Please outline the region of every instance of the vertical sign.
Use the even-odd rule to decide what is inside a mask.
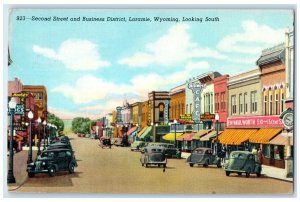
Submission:
[[[20,115],[20,122],[19,122],[17,127],[15,127],[15,130],[18,131],[26,131],[27,128],[25,124],[25,113],[24,113],[26,102],[26,97],[30,94],[26,92],[21,92],[19,93],[12,93],[12,97],[18,97],[20,100],[20,104],[17,104],[16,109],[16,114],[14,115]]]
[[[120,107],[116,107],[117,115],[117,124],[120,123],[122,123],[122,114],[121,113],[122,107],[118,106]]]
[[[165,106],[164,111],[164,123],[166,123],[166,125],[169,121],[169,100],[165,100],[164,103]]]
[[[195,123],[199,123],[200,122],[200,118],[201,102],[201,94],[202,90],[207,86],[204,84],[200,84],[200,82],[198,81],[196,82],[192,82],[188,83],[188,88],[191,89],[194,95],[194,104],[193,119]]]

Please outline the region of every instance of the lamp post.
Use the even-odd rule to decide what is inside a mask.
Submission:
[[[215,114],[216,126],[216,155],[218,155],[218,144],[219,142],[218,137],[219,125],[218,121],[219,123],[219,117],[218,113]]]
[[[43,122],[44,132],[44,139],[43,150],[47,149],[46,148],[46,129],[45,131],[47,123],[45,119]]]
[[[38,150],[37,155],[40,155],[41,154],[40,145],[41,143],[40,132],[41,118],[39,117],[37,121],[38,123]]]
[[[32,128],[31,124],[32,126],[32,121],[33,115],[32,111],[30,111],[28,112],[29,124],[30,128],[29,131],[30,129],[29,134],[29,149],[28,158],[27,162],[28,164],[33,162],[32,159]]]
[[[13,99],[12,97],[9,103],[9,107],[11,119],[10,128],[10,155],[9,168],[7,178],[7,183],[16,183],[15,178],[13,172],[13,137],[14,125],[13,127],[14,121],[14,116],[16,104],[14,97]]]
[[[49,136],[51,135],[50,131],[51,133],[50,129],[51,125],[50,123],[47,123],[48,128],[47,139],[46,137],[47,142],[46,146],[48,147],[49,143]]]

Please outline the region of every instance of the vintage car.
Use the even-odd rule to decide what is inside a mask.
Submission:
[[[176,148],[174,145],[174,144],[165,143],[157,142],[151,142],[147,144],[147,147],[161,147],[165,148],[166,157],[169,158],[175,157],[176,158],[181,158],[181,153],[180,149]]]
[[[213,155],[213,151],[211,148],[207,148],[201,147],[193,150],[191,154],[187,159],[186,162],[192,167],[195,165],[193,164],[203,165],[203,167],[208,167],[208,165],[217,165],[217,167],[221,167],[221,159],[216,156],[218,155],[214,154]]]
[[[29,163],[27,166],[28,177],[34,177],[35,174],[40,173],[48,173],[51,177],[55,176],[55,173],[61,171],[69,171],[69,173],[74,173],[74,170],[76,166],[77,168],[77,163],[74,154],[69,150],[71,149],[54,149],[50,150],[46,150],[41,153],[41,154],[34,163]]]
[[[63,148],[72,150],[72,146],[71,145],[69,141],[69,143],[65,142],[64,143],[62,142],[54,142],[56,143],[49,144],[47,148],[47,149],[51,149],[58,148],[56,149]]]
[[[111,149],[112,144],[111,143],[111,139],[109,138],[100,138],[100,144],[101,148],[105,148],[106,147]]]
[[[146,144],[144,141],[134,141],[131,145],[131,151],[140,151],[140,149],[144,147]]]
[[[259,177],[261,176],[261,172],[262,168],[260,164],[255,161],[255,157],[251,152],[247,151],[232,151],[229,157],[229,161],[224,165],[224,169],[226,174],[226,176],[228,176],[232,173],[237,173],[238,175],[242,175],[242,173],[245,173],[247,178],[248,176],[249,178],[250,174],[256,174],[258,178]]]
[[[162,166],[165,168],[167,164],[167,159],[165,153],[165,149],[161,147],[148,147],[144,148],[144,151],[141,156],[140,161],[143,167],[145,165],[146,169],[149,165],[157,165],[158,167]]]

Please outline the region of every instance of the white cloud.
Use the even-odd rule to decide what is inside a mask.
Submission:
[[[133,56],[129,58],[125,58],[118,61],[119,64],[126,64],[133,67],[142,67],[146,66],[150,64],[154,61],[154,57],[147,53],[139,52],[138,52],[133,55]]]
[[[108,94],[123,94],[130,90],[129,89],[126,85],[118,85],[111,82],[109,82],[91,75],[87,75],[80,77],[73,85],[67,84],[61,85],[51,90],[54,92],[58,92],[71,99],[77,104],[86,103],[92,102],[92,101],[104,99]]]
[[[284,42],[284,29],[274,29],[266,25],[260,25],[253,21],[250,20],[242,22],[242,27],[243,31],[240,33],[231,34],[225,37],[221,40],[217,46],[218,49],[225,52],[231,52],[247,54],[259,54],[264,49],[278,44]]]
[[[95,70],[99,68],[104,67],[110,66],[110,62],[103,60],[97,50],[97,45],[87,40],[75,39],[70,39],[63,42],[60,46],[57,51],[49,48],[41,47],[37,45],[33,45],[33,51],[38,54],[51,59],[57,60],[63,63],[67,68],[75,71],[80,70]]]

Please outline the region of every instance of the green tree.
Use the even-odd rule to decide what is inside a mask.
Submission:
[[[72,131],[75,133],[79,133],[86,134],[90,132],[90,126],[92,121],[89,118],[77,117],[72,120]]]
[[[61,135],[64,129],[64,122],[58,117],[51,113],[48,113],[48,123],[50,123],[56,126],[57,128],[57,132]]]

